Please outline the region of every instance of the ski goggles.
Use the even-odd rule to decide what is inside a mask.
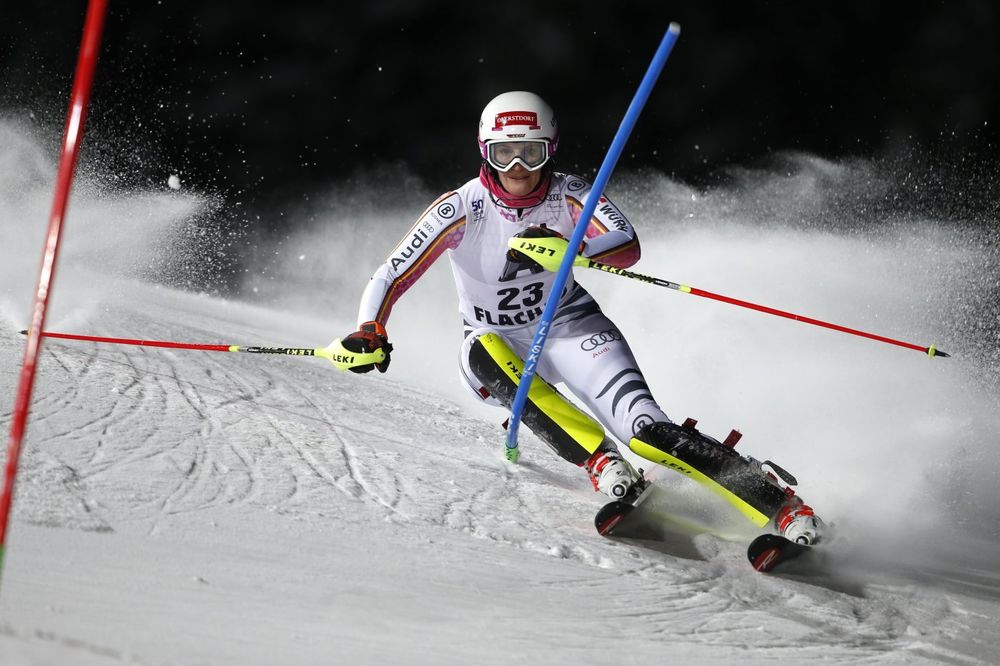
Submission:
[[[527,171],[536,171],[545,165],[550,157],[548,140],[526,140],[524,141],[492,141],[487,144],[487,161],[492,167],[501,172],[508,172],[516,163],[520,163]]]

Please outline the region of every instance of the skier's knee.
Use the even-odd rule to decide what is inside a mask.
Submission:
[[[462,382],[468,391],[483,403],[493,406],[504,406],[502,402],[495,398],[486,387],[484,382],[477,377],[470,364],[470,355],[472,346],[482,335],[489,334],[500,335],[491,329],[487,328],[478,328],[467,334],[461,348],[459,369]]]
[[[603,426],[570,402],[540,377],[536,377],[530,387],[522,416],[523,422],[562,457],[576,464],[582,464],[595,452],[605,439]],[[463,371],[476,380],[488,394],[508,408],[513,404],[523,370],[523,363],[500,334],[487,330],[481,333],[475,331],[466,338],[467,352],[463,354]]]

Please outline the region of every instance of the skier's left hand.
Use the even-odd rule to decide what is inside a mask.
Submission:
[[[550,271],[557,271],[568,247],[568,243],[561,234],[543,225],[527,227],[511,239],[506,257],[511,263],[525,268],[540,267]],[[531,239],[533,238],[545,238],[560,239],[556,241],[550,241],[545,244],[544,250],[540,247],[532,247],[531,251],[519,249],[520,243],[514,239]],[[581,243],[580,251],[582,251],[585,244]]]
[[[540,226],[530,226],[515,235],[516,238],[541,238],[553,237],[564,238],[561,234],[554,230],[550,229],[544,224]],[[527,265],[534,262],[524,254],[513,248],[507,249],[507,258],[512,262]]]
[[[377,363],[372,363],[348,368],[354,373],[366,373],[376,368],[382,373],[386,372],[390,362],[390,354],[393,348],[388,341],[386,330],[383,325],[375,321],[370,321],[362,324],[359,330],[347,336],[340,341],[343,347],[350,351],[361,353],[370,353],[380,349],[384,351],[385,355],[384,361]]]

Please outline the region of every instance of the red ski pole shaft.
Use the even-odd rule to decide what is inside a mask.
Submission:
[[[204,351],[299,356],[313,356],[325,359],[342,371],[372,363],[382,363],[386,357],[386,353],[382,348],[371,351],[354,351],[344,347],[339,338],[326,347],[318,348],[255,346],[216,344],[208,344],[98,336],[42,331],[39,337],[111,344]],[[21,330],[20,334],[27,334],[28,330]]]
[[[800,315],[710,292],[692,287],[687,287],[687,293],[781,317],[877,341],[923,352],[932,357],[936,356],[949,357],[949,354],[936,349],[934,345],[924,346],[887,337]]]
[[[232,345],[187,343],[182,342],[147,340],[74,334],[43,331],[39,336],[47,338],[83,341],[112,344],[132,345],[137,346],[181,349],[222,352],[236,351]],[[28,331],[21,331],[23,335]]]
[[[699,296],[777,316],[853,335],[926,353],[930,357],[950,357],[948,353],[938,350],[935,345],[924,346],[879,335],[761,305],[674,282],[633,272],[580,257],[576,260],[575,265],[591,268]],[[538,239],[531,239],[537,243]]]

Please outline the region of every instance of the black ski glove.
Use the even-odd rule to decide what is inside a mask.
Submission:
[[[366,373],[376,368],[382,373],[386,372],[390,362],[390,354],[393,348],[388,341],[386,330],[380,323],[373,321],[362,323],[359,330],[347,336],[340,341],[343,347],[350,351],[361,353],[370,353],[382,348],[385,354],[385,360],[379,363],[371,363],[348,368],[354,373]]]

